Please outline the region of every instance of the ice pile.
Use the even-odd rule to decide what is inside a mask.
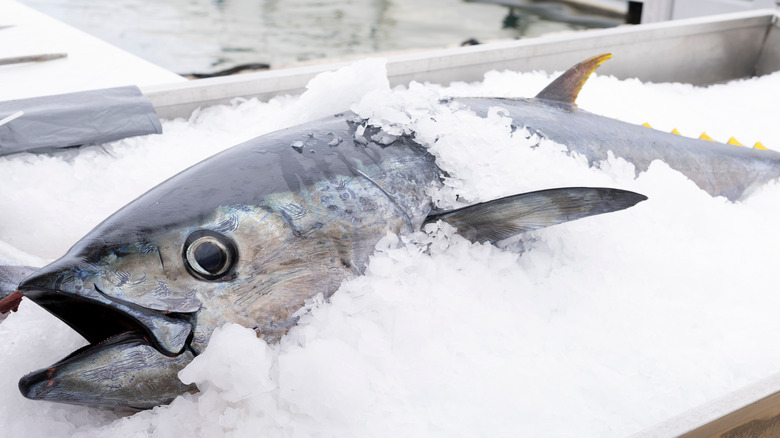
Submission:
[[[178,398],[170,405],[128,416],[94,409],[24,400],[15,387],[20,375],[56,361],[84,342],[71,331],[27,300],[0,327],[0,420],[2,435],[11,437],[420,436],[570,436],[623,437],[777,371],[780,351],[771,348],[780,329],[775,267],[780,257],[780,186],[771,183],[740,204],[711,197],[660,161],[636,178],[632,166],[616,158],[590,169],[584,159],[567,157],[562,147],[513,130],[499,110],[484,119],[437,102],[440,96],[463,95],[532,96],[551,80],[545,73],[490,72],[480,84],[416,85],[390,90],[382,62],[368,61],[317,79],[305,95],[205,109],[189,119],[165,122],[165,135],[129,140],[52,157],[27,155],[0,159],[0,240],[40,258],[55,258],[108,214],[171,174],[242,140],[348,107],[395,132],[414,130],[453,177],[436,197],[443,206],[482,201],[509,194],[559,186],[611,186],[637,191],[651,198],[632,209],[557,226],[523,236],[524,254],[467,242],[446,225],[407,236],[388,235],[379,244],[365,275],[346,282],[328,302],[313,301],[297,326],[278,345],[265,345],[250,330],[230,324],[216,332],[207,350],[180,375],[183,380],[196,382],[202,392]],[[724,142],[729,136],[778,148],[780,135],[769,118],[780,95],[780,75],[774,75],[705,88],[676,84],[645,84],[596,75],[586,86],[579,99],[580,108],[697,137],[701,130]]]

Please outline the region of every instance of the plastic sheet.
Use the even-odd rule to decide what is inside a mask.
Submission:
[[[88,91],[0,102],[0,156],[27,151],[45,152],[52,149],[90,144],[98,144],[129,137],[162,132],[162,126],[150,101],[144,97],[138,88],[134,86]]]

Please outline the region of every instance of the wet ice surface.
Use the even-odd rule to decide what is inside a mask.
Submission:
[[[165,122],[165,135],[131,139],[53,157],[24,155],[0,159],[0,240],[38,258],[55,258],[107,215],[177,171],[245,139],[350,107],[393,132],[413,129],[453,177],[436,196],[443,207],[455,205],[455,194],[474,202],[525,191],[562,186],[610,186],[642,192],[650,199],[628,210],[540,230],[523,237],[524,253],[467,242],[447,227],[409,236],[389,236],[380,242],[365,275],[345,282],[329,301],[311,303],[311,309],[279,344],[270,346],[256,339],[251,330],[229,325],[216,333],[207,350],[180,375],[197,383],[202,392],[177,399],[172,404],[130,416],[88,408],[24,400],[15,387],[20,376],[64,357],[85,341],[28,300],[0,325],[0,416],[4,435],[13,437],[192,436],[558,436],[623,437],[778,371],[780,352],[773,347],[779,328],[775,267],[780,254],[780,187],[773,182],[739,204],[710,196],[659,161],[635,179],[632,166],[614,159],[594,170],[582,159],[567,157],[559,146],[512,132],[509,121],[497,111],[485,119],[435,103],[441,95],[532,96],[551,80],[547,74],[490,73],[480,84],[457,84],[446,88],[414,84],[408,89],[388,90],[381,63],[373,61],[317,78],[306,95],[204,110],[190,119]],[[697,137],[702,130],[722,142],[732,135],[744,143],[780,148],[780,134],[769,119],[780,96],[779,74],[705,89],[676,84],[646,84],[598,76],[590,80],[579,98],[580,108]],[[5,259],[22,261],[22,256],[1,245]]]

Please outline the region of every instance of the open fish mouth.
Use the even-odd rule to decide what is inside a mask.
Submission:
[[[109,338],[128,332],[141,332],[146,331],[141,323],[113,307],[93,300],[83,299],[77,295],[55,290],[41,290],[24,288],[24,282],[19,291],[72,328],[87,340],[91,344],[98,344]],[[95,288],[97,292],[103,295],[99,290]]]
[[[19,382],[19,388],[22,394],[29,399],[53,401],[92,406],[144,409],[169,402],[178,395],[195,390],[194,386],[184,384],[178,378],[178,372],[194,359],[195,355],[186,341],[183,351],[173,354],[160,347],[154,334],[155,326],[149,327],[143,322],[109,302],[105,303],[58,290],[31,287],[29,278],[19,288],[21,292],[71,327],[88,341],[90,345],[80,348],[54,364],[26,375]],[[157,320],[155,311],[135,308],[135,312],[147,314],[152,321]],[[164,321],[173,318],[181,318],[182,323],[192,326],[183,316],[162,315]]]

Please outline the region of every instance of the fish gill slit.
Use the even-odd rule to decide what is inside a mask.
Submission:
[[[409,228],[409,232],[415,232],[411,220],[406,212],[392,195],[388,192],[375,181],[366,174],[366,173],[359,169],[354,169],[356,172],[367,180],[380,190],[391,202],[402,217],[406,223]]]

